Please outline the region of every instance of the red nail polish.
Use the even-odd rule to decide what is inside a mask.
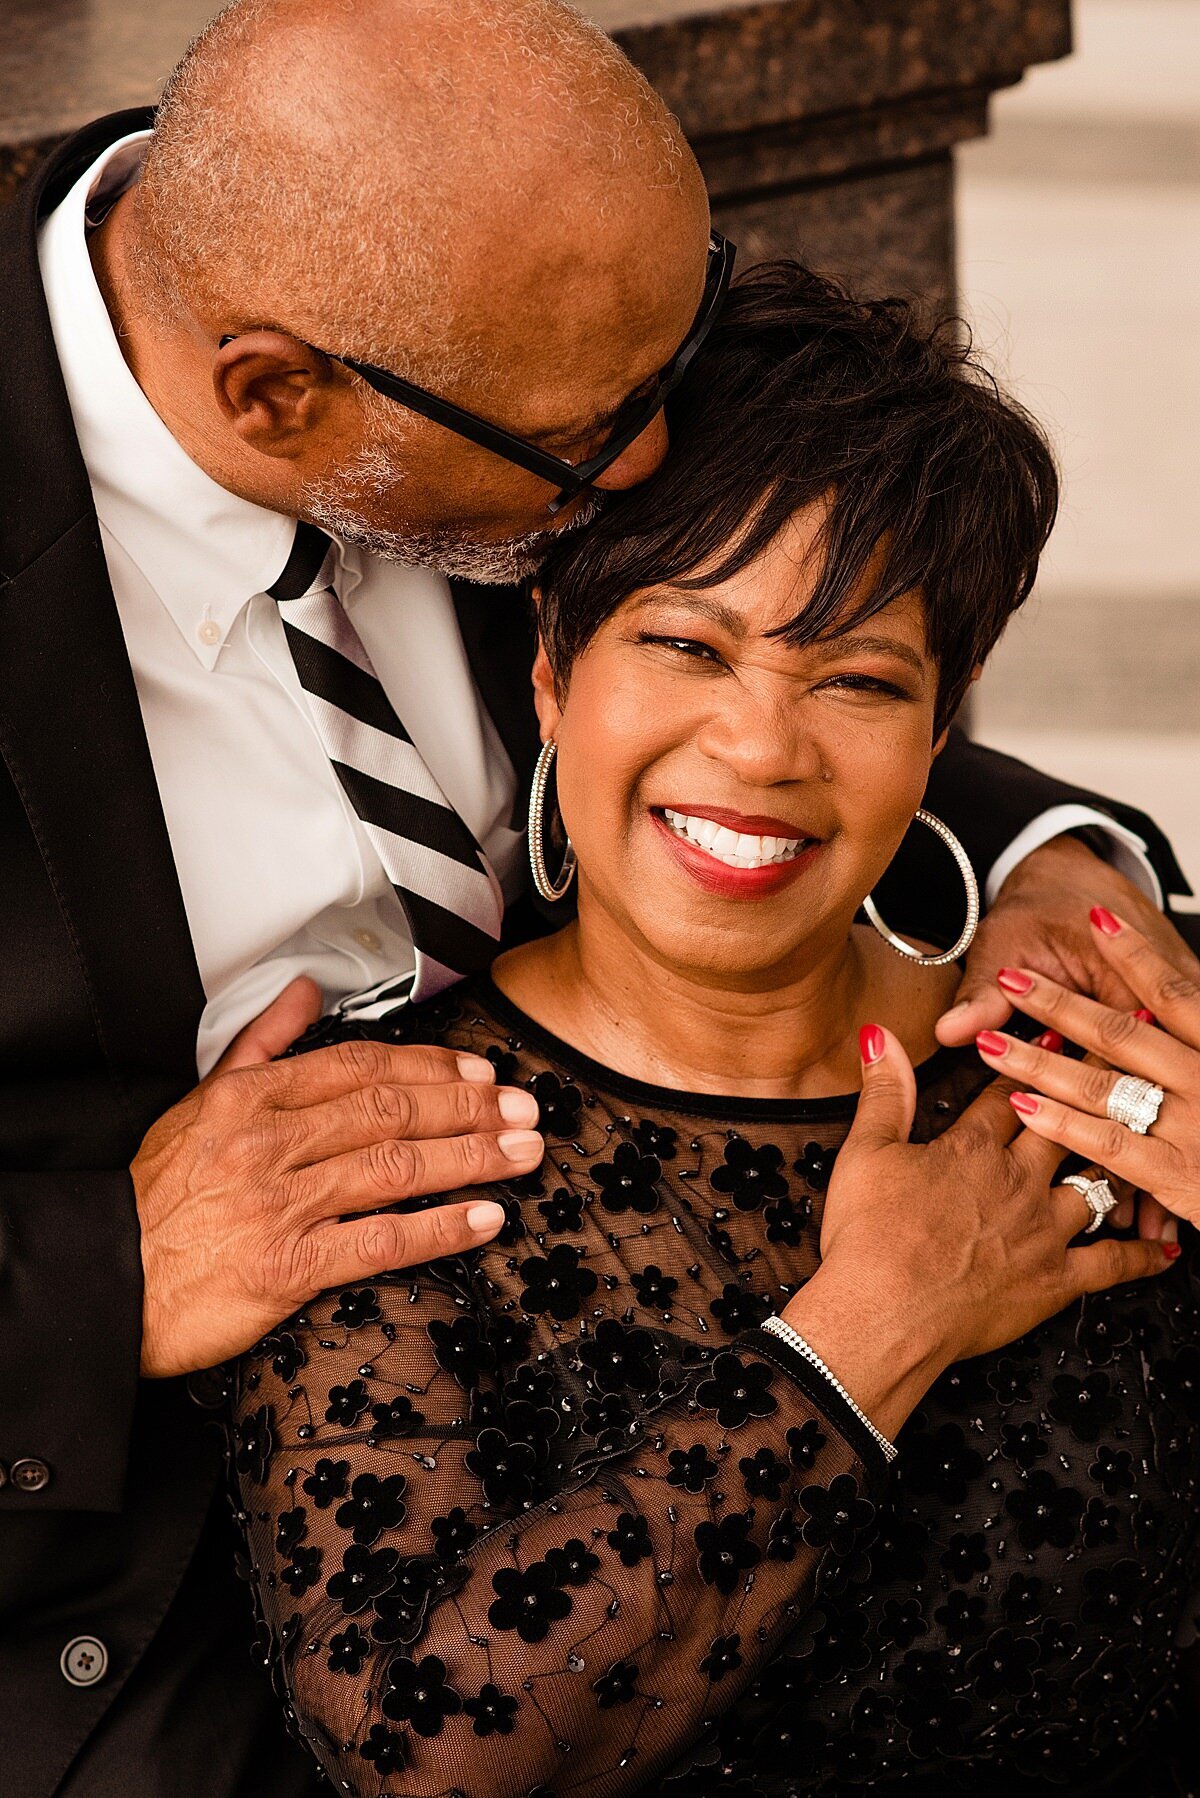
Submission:
[[[1032,988],[1034,983],[1030,976],[1018,970],[1003,968],[998,972],[997,979],[1000,986],[1010,993],[1020,996],[1027,994]]]
[[[1140,1008],[1133,1013],[1136,1020],[1152,1025],[1156,1023],[1156,1018],[1152,1011],[1146,1008]]]
[[[879,1061],[885,1052],[886,1040],[883,1032],[877,1025],[867,1024],[861,1028],[859,1034],[860,1052],[863,1063],[869,1066]]]
[[[1039,1102],[1030,1094],[1019,1092],[1010,1095],[1010,1105],[1022,1116],[1035,1116],[1039,1109]]]
[[[1000,1057],[1007,1053],[1009,1045],[1006,1039],[997,1033],[989,1030],[985,1030],[978,1033],[976,1039],[977,1046],[984,1052],[995,1057]]]
[[[1046,1051],[1052,1053],[1060,1053],[1063,1047],[1063,1038],[1057,1031],[1050,1029],[1036,1039],[1036,1045]]]
[[[1101,906],[1096,906],[1091,909],[1089,916],[1094,927],[1107,936],[1114,937],[1121,933],[1122,925],[1107,909]]]
[[[1182,1253],[1182,1245],[1178,1243],[1161,1243],[1160,1246],[1164,1255],[1168,1260],[1173,1261]]]

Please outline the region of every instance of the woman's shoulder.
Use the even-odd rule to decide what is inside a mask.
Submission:
[[[481,1054],[495,1061],[504,1044],[505,1028],[489,1003],[490,983],[482,977],[463,982],[430,1000],[418,1004],[400,1003],[379,1017],[357,1010],[353,994],[303,1033],[287,1052],[288,1057],[355,1041],[371,1041],[398,1046],[428,1045]]]

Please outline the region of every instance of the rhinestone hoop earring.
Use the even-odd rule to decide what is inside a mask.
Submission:
[[[551,881],[545,858],[543,837],[546,791],[551,767],[557,753],[555,741],[549,740],[544,744],[537,760],[530,793],[528,836],[529,857],[534,885],[539,895],[547,902],[559,901],[566,895],[575,877],[577,858],[569,837],[557,882]]]
[[[958,960],[966,951],[974,939],[980,919],[979,889],[974,869],[961,843],[945,823],[934,815],[919,808],[914,820],[928,826],[949,849],[956,862],[966,890],[967,912],[962,934],[951,948],[939,954],[925,954],[893,933],[882,919],[870,894],[864,901],[864,909],[872,925],[893,950],[917,964],[931,967],[947,965]]]

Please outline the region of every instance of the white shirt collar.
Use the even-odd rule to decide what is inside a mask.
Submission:
[[[137,132],[107,148],[40,228],[39,258],[54,334],[78,437],[101,522],[150,583],[198,659],[211,669],[230,629],[251,598],[271,585],[284,567],[296,527],[293,520],[229,493],[192,461],[155,412],[125,362],[92,269],[86,241],[85,210],[107,168],[112,200],[136,179],[149,132]]]

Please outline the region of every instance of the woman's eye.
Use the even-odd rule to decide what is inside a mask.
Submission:
[[[663,648],[692,660],[701,660],[717,663],[720,659],[716,651],[709,645],[693,639],[672,637],[649,633],[640,633],[638,641],[643,644]]]
[[[823,687],[846,691],[873,694],[895,699],[904,699],[910,697],[903,687],[878,677],[854,673],[846,673],[835,677],[823,683]]]

